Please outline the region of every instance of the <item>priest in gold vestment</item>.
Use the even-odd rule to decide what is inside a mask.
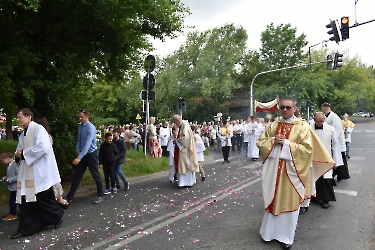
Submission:
[[[178,187],[189,187],[193,186],[196,182],[196,178],[195,173],[199,171],[199,164],[196,155],[196,151],[194,137],[188,121],[184,120],[178,115],[174,115],[173,119],[175,124],[179,126],[178,135],[176,139],[175,155],[176,159],[175,162],[177,166],[178,182]]]
[[[317,137],[313,134],[306,121],[295,117],[294,114],[296,104],[294,100],[290,98],[283,98],[280,103],[280,107],[281,118],[277,119],[269,125],[257,141],[257,145],[263,158],[262,181],[263,196],[265,205],[265,212],[260,231],[261,237],[266,241],[276,240],[280,242],[283,248],[288,249],[292,247],[297,224],[300,204],[312,194],[311,185],[313,179],[318,178],[334,166],[334,162],[329,154]]]

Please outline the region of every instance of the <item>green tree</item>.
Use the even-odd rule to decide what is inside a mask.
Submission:
[[[92,1],[78,0],[73,2],[64,0],[46,1],[31,0],[27,1],[13,0],[5,0],[1,2],[0,15],[0,36],[7,39],[0,39],[0,76],[2,88],[7,94],[7,98],[0,99],[0,106],[4,107],[9,119],[17,107],[30,107],[38,114],[45,115],[54,127],[55,139],[56,153],[60,167],[70,166],[71,156],[74,152],[74,148],[69,144],[74,139],[66,136],[76,130],[76,122],[75,117],[79,108],[90,108],[87,104],[89,90],[96,81],[105,81],[110,84],[120,84],[126,82],[132,75],[131,71],[137,69],[141,63],[142,51],[152,50],[148,37],[163,39],[167,36],[173,37],[175,33],[181,31],[185,15],[189,11],[178,1],[161,0],[156,2],[151,0],[141,1],[116,1],[96,0]]]
[[[237,27],[232,24],[228,24],[223,27],[215,28],[202,32],[195,31],[188,34],[186,43],[181,46],[176,52],[162,60],[156,79],[157,79],[156,91],[162,95],[158,106],[157,110],[165,110],[165,104],[175,110],[179,95],[189,102],[187,104],[188,110],[197,103],[189,103],[192,98],[201,97],[205,100],[213,99],[217,103],[221,103],[227,101],[231,96],[232,89],[240,86],[236,80],[236,74],[243,58],[246,47],[247,33],[242,27]],[[216,115],[217,111],[211,110],[209,117]],[[187,111],[185,118],[190,116],[190,111]]]
[[[301,63],[306,59],[306,55],[303,51],[303,47],[307,45],[306,36],[303,34],[299,36],[296,35],[297,29],[291,27],[291,24],[282,24],[276,27],[275,28],[273,23],[267,26],[265,31],[261,33],[261,39],[262,45],[260,50],[261,58],[262,62],[266,65],[273,69],[284,68],[282,67],[293,66]]]

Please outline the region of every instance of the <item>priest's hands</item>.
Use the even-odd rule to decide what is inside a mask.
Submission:
[[[285,140],[285,137],[282,135],[279,134],[275,136],[275,142],[276,144],[280,144],[283,145]]]

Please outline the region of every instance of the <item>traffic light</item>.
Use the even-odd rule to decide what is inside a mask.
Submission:
[[[327,55],[327,59],[326,62],[327,66],[327,70],[332,70],[332,63],[333,65],[332,55]]]
[[[330,28],[332,29],[327,32],[330,35],[334,35],[328,40],[332,41],[336,41],[334,42],[338,43],[340,42],[340,38],[337,28],[336,22],[334,19],[333,21],[329,21],[331,22],[325,26],[328,28]]]
[[[184,107],[185,103],[184,104],[184,99],[180,99],[179,102],[179,108],[183,109],[182,108]]]
[[[345,39],[349,39],[349,17],[342,17],[341,20],[341,33],[342,41],[347,40]]]
[[[340,67],[342,66],[342,60],[343,54],[337,53],[335,53],[334,62],[334,64],[333,69],[336,70]]]

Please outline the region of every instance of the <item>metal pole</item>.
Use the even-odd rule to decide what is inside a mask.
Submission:
[[[357,26],[357,10],[356,12],[357,8],[356,10],[358,0],[355,0],[355,22],[354,26]]]
[[[148,131],[149,119],[149,100],[148,102],[149,89],[150,73],[147,73],[147,80],[146,97],[146,116],[145,120],[146,124],[145,132],[144,145],[144,158],[146,158],[147,152],[147,147],[148,143],[147,138]]]
[[[326,61],[316,62],[307,64],[303,64],[295,66],[293,66],[277,69],[261,72],[256,74],[253,79],[250,86],[250,116],[253,116],[253,87],[255,79],[260,75],[270,73],[284,70],[289,69],[293,69],[295,68],[308,66],[316,64],[322,64],[327,62],[327,59]]]

